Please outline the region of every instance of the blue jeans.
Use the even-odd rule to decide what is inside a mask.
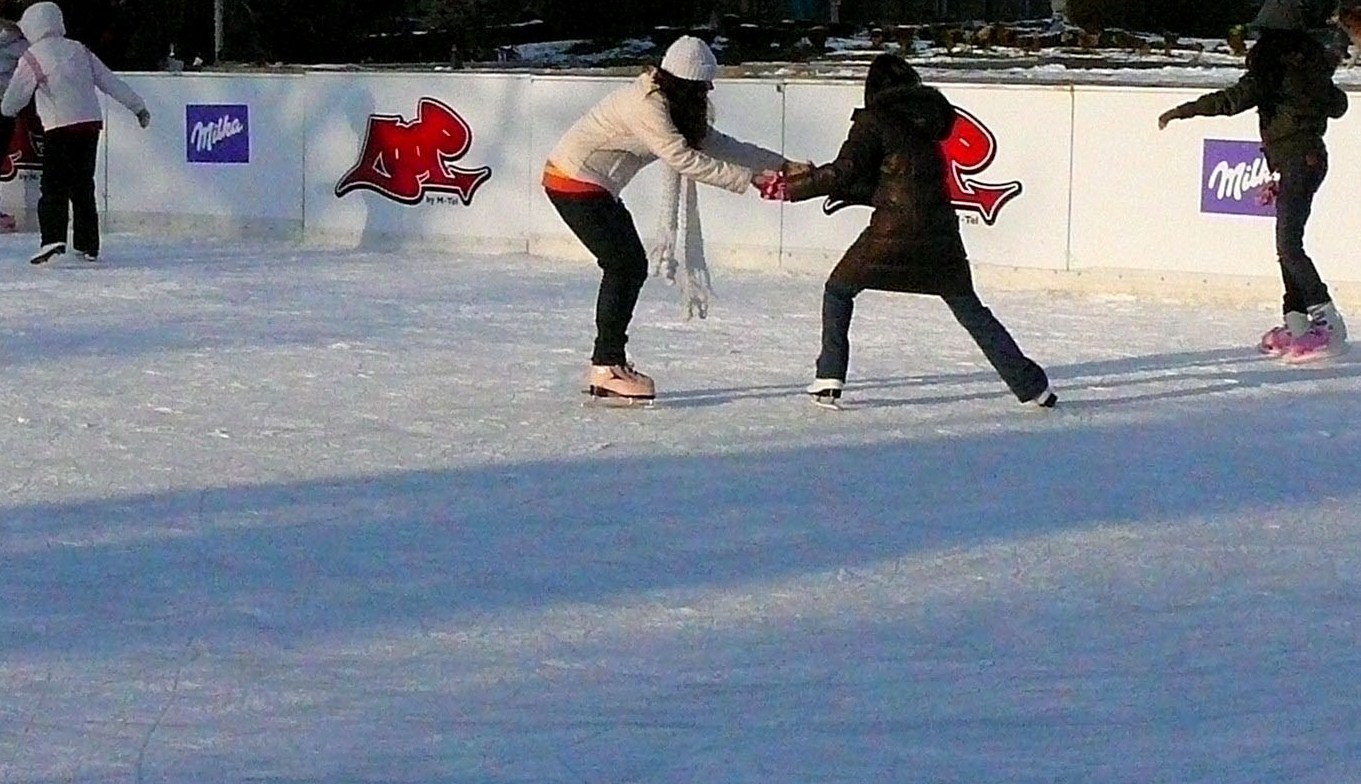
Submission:
[[[1018,400],[1025,402],[1038,396],[1050,385],[1045,371],[1023,353],[1005,327],[974,293],[942,298],[960,325],[964,327],[990,363]],[[822,345],[816,368],[817,378],[846,379],[850,350],[849,333],[854,307],[854,300],[859,290],[831,281],[825,284],[822,313]]]
[[[1313,262],[1304,250],[1304,235],[1307,222],[1312,210],[1312,200],[1327,174],[1328,162],[1326,150],[1320,147],[1298,156],[1287,157],[1280,167],[1279,191],[1276,200],[1275,242],[1284,284],[1283,312],[1307,312],[1307,308],[1331,301],[1330,295]]]

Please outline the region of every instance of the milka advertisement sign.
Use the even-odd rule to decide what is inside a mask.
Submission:
[[[191,105],[186,106],[186,160],[190,163],[221,164],[247,164],[250,160],[249,106],[244,105]]]
[[[1208,213],[1271,217],[1275,215],[1275,204],[1263,203],[1264,188],[1274,180],[1259,142],[1207,139],[1204,144],[1201,190],[1201,212]]]

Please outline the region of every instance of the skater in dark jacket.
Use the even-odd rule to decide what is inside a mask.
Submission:
[[[28,44],[17,24],[0,16],[0,96],[7,89],[20,58],[27,49]],[[0,115],[0,154],[8,154],[17,119]],[[0,233],[14,232],[17,228],[15,218],[0,210]]]
[[[1328,171],[1328,155],[1323,139],[1329,119],[1340,118],[1348,108],[1347,96],[1332,81],[1338,59],[1305,29],[1304,10],[1299,0],[1267,0],[1253,24],[1262,34],[1246,56],[1247,73],[1233,86],[1213,92],[1164,112],[1159,118],[1159,127],[1164,129],[1171,120],[1197,116],[1232,115],[1257,108],[1261,138],[1268,165],[1280,177],[1268,192],[1276,207],[1275,245],[1284,283],[1283,324],[1266,331],[1259,344],[1259,351],[1297,364],[1326,358],[1346,351],[1346,326],[1304,245],[1305,226],[1311,212],[1313,199]]]
[[[825,284],[822,311],[822,343],[816,366],[816,380],[807,390],[817,402],[830,403],[839,398],[847,375],[850,349],[849,334],[855,296],[865,289],[939,295],[1019,401],[1049,408],[1057,401],[1044,370],[1022,352],[1004,326],[980,300],[974,289],[968,260],[946,184],[946,163],[940,143],[949,136],[956,118],[954,107],[935,89],[923,86],[915,70],[901,57],[883,53],[872,62],[865,84],[865,106],[853,113],[851,129],[834,162],[787,176],[785,198],[793,202],[818,197],[873,207],[869,225],[845,253]]]

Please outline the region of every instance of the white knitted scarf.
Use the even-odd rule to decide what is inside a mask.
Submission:
[[[702,230],[698,207],[698,195],[696,183],[668,167],[664,169],[662,208],[657,231],[647,256],[653,265],[653,274],[665,278],[670,286],[680,282],[683,309],[687,320],[696,316],[706,319],[712,292],[710,275],[704,255]],[[683,189],[686,194],[682,205],[681,195]],[[678,251],[678,237],[682,243]]]

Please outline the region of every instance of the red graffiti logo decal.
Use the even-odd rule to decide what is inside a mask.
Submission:
[[[440,101],[428,97],[419,99],[415,121],[408,121],[399,115],[373,115],[369,117],[365,141],[358,161],[336,186],[335,193],[338,198],[354,190],[369,190],[403,204],[412,205],[421,203],[426,194],[432,192],[452,193],[458,196],[464,205],[470,204],[475,192],[492,175],[489,166],[468,171],[451,165],[466,154],[472,144],[472,132],[466,122],[452,109]]]
[[[984,172],[992,163],[997,153],[997,141],[991,131],[975,117],[962,109],[956,108],[957,117],[950,136],[942,145],[949,166],[947,182],[953,206],[959,209],[977,213],[987,225],[993,225],[1002,207],[1023,192],[1022,182],[1016,181],[1000,184],[983,183],[969,177]]]
[[[17,117],[8,148],[0,162],[0,182],[10,182],[16,179],[21,171],[38,171],[42,170],[43,134],[40,125],[35,122],[36,118],[30,111],[23,111]]]

